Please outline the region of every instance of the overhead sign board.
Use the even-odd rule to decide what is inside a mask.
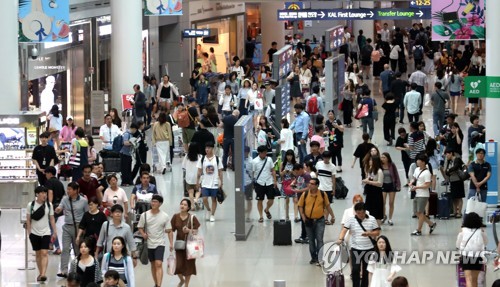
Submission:
[[[413,0],[408,4],[410,4],[409,7],[412,8],[426,9],[430,9],[431,7],[431,0]]]
[[[186,29],[182,31],[182,38],[193,38],[206,37],[210,36],[210,29]]]
[[[431,13],[429,9],[320,9],[316,10],[277,10],[277,17],[278,21],[301,20],[398,20],[421,19],[431,19]]]

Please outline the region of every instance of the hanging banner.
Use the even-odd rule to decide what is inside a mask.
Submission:
[[[182,0],[143,0],[143,6],[144,4],[143,10],[145,16],[168,16],[183,15],[182,6]]]
[[[19,9],[18,14],[19,24],[18,41],[21,42],[33,43],[46,42],[69,42],[69,35],[70,31],[69,22],[69,0],[19,0]]]
[[[452,1],[452,3],[445,1],[432,1],[431,6],[432,16],[432,41],[446,41],[479,40],[485,40],[485,21],[484,0],[461,0],[459,1]]]

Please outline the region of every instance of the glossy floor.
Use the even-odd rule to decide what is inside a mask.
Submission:
[[[279,279],[286,280],[288,287],[311,286],[325,286],[325,277],[320,268],[309,264],[310,259],[307,245],[294,244],[290,246],[276,247],[272,245],[272,221],[266,219],[264,223],[257,223],[258,216],[255,205],[252,213],[254,227],[247,241],[237,243],[234,238],[234,193],[228,189],[228,200],[216,210],[216,223],[205,222],[204,211],[195,212],[202,222],[201,229],[205,237],[206,256],[197,262],[198,275],[192,278],[191,286],[237,286],[242,287],[273,286],[273,281]],[[460,227],[460,220],[439,220],[434,234],[429,236],[424,226],[424,236],[411,238],[410,233],[415,229],[416,220],[410,218],[411,203],[405,190],[397,194],[394,221],[394,226],[383,225],[382,233],[390,239],[393,249],[403,251],[423,251],[454,250],[456,237]],[[38,274],[36,270],[22,271],[17,269],[24,265],[24,232],[19,222],[19,210],[2,210],[0,221],[3,242],[0,254],[0,268],[1,286],[7,287],[28,286],[36,285],[35,280]],[[342,176],[350,190],[347,200],[336,200],[333,204],[333,209],[337,217],[337,223],[326,228],[325,241],[337,240],[340,228],[339,221],[345,208],[350,207],[353,194],[362,192],[358,165],[354,169],[350,168],[354,148],[360,142],[361,130],[355,127],[346,130],[345,135],[344,162]],[[428,263],[424,265],[411,264],[402,266],[402,270],[399,274],[407,277],[412,287],[444,286],[456,286],[455,265],[438,265]],[[182,196],[182,188],[180,158],[176,157],[172,173],[156,175],[160,191],[166,199],[162,209],[171,215],[178,211],[178,204]],[[380,120],[376,125],[374,141],[382,151],[388,151],[396,162],[401,176],[404,172],[400,159],[400,153],[393,147],[387,147],[383,140],[382,125]],[[64,280],[57,280],[56,275],[59,263],[59,256],[50,255],[47,286],[60,286],[65,284]],[[140,265],[135,269],[138,286],[153,286],[149,266]],[[491,264],[487,273],[487,287],[500,275],[494,272]],[[177,286],[178,278],[165,275],[163,286]],[[232,186],[233,172],[226,172],[224,178],[226,187]],[[293,238],[297,238],[300,233],[300,223],[292,223]],[[424,119],[428,127],[432,126],[429,108],[425,108]],[[460,116],[458,121],[465,131],[470,122],[464,116]],[[29,246],[29,265],[34,267],[34,256]],[[490,240],[489,249],[493,248],[493,237],[489,236]],[[275,217],[278,210],[274,206],[271,211]],[[346,275],[346,286],[353,285]],[[491,226],[487,226],[491,236]],[[380,103],[383,99],[377,98]]]

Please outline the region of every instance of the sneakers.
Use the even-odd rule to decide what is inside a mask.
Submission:
[[[294,243],[303,244],[307,244],[309,243],[308,238],[300,238],[293,240],[296,242]]]
[[[410,234],[413,236],[421,236],[422,234],[420,231],[416,230]]]
[[[312,261],[311,259],[309,263],[312,265],[313,264],[317,264],[315,265],[320,266],[318,264],[320,263],[316,260],[312,259]]]
[[[437,224],[435,221],[430,227],[429,235],[430,234],[432,234],[437,225]]]
[[[388,220],[388,224],[391,226],[393,226],[393,221],[392,220]]]
[[[210,222],[215,222],[215,218],[214,215],[211,215],[210,218]]]
[[[206,214],[205,217],[206,221],[210,221],[209,220],[211,216],[211,212],[210,211],[206,211],[205,214]]]
[[[382,220],[382,224],[384,224],[386,222],[387,218],[387,217],[385,214]]]

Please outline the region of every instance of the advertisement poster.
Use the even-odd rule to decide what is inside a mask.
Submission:
[[[63,104],[66,100],[67,78],[67,72],[62,72],[58,73],[30,81],[29,85],[30,91],[30,95],[28,101],[30,106],[38,107],[40,111],[44,112],[48,115],[53,105],[57,105],[60,111],[63,111]]]
[[[183,14],[182,7],[182,0],[143,0],[144,9],[144,16],[162,16],[181,15]]]
[[[450,41],[473,40],[485,40],[485,21],[484,0],[457,0],[450,3],[447,1],[432,1],[432,41]]]
[[[132,104],[129,102],[132,101],[134,98],[134,94],[122,94],[122,111],[128,110],[133,108]]]
[[[18,38],[19,42],[37,43],[40,42],[69,42],[69,35],[70,31],[69,22],[69,0],[19,0],[19,10],[18,14],[19,24],[19,29]]]

